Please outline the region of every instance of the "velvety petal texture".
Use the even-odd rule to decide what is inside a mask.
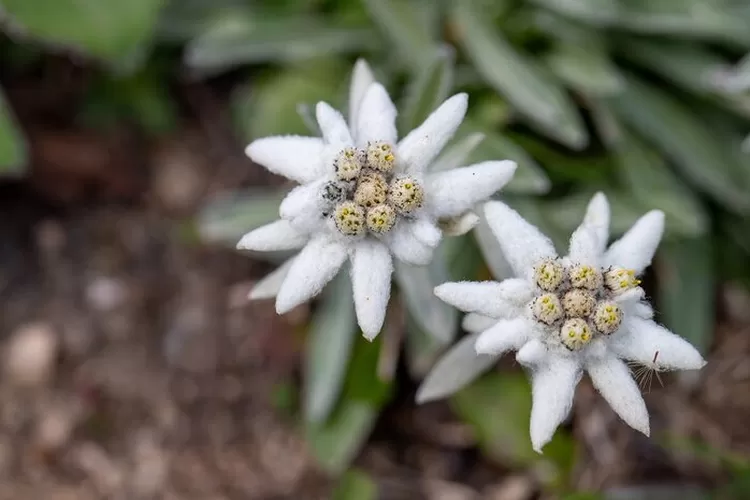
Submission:
[[[356,313],[359,325],[368,341],[374,339],[382,328],[390,295],[391,283],[391,274],[393,270],[393,265],[391,255],[387,248],[379,242],[362,240],[354,249],[351,261],[351,275]]]
[[[590,361],[586,367],[593,384],[616,413],[630,426],[648,436],[650,432],[648,412],[638,386],[633,379],[630,371],[625,364],[614,356],[610,355],[598,360]]]
[[[533,273],[533,267],[542,260],[556,258],[557,254],[551,240],[540,232],[537,228],[526,221],[515,211],[501,202],[492,201],[485,205],[485,214],[490,228],[497,239],[508,262],[518,278],[529,278]]]
[[[498,319],[476,313],[469,313],[462,318],[461,327],[468,332],[473,333],[480,333],[488,329],[497,323]]]
[[[530,433],[533,449],[541,454],[542,447],[550,441],[559,425],[569,416],[572,407],[575,390],[582,374],[581,368],[577,360],[565,357],[548,356],[539,366],[532,370],[532,409],[530,421]]]
[[[281,219],[260,227],[244,235],[237,245],[238,249],[257,251],[275,251],[292,250],[301,248],[307,243],[308,237],[294,228],[288,220]]]
[[[318,138],[295,136],[277,136],[258,139],[249,144],[245,151],[247,156],[273,173],[303,184],[319,179],[325,172],[325,165],[323,159],[324,145],[322,140]]]
[[[470,209],[478,202],[488,198],[508,183],[513,176],[517,166],[513,161],[489,161],[480,163],[467,167],[450,170],[429,176],[427,180],[427,187],[429,210],[435,217],[451,217],[459,215]]]
[[[512,319],[500,320],[491,327],[480,334],[475,346],[477,354],[488,354],[498,356],[509,350],[518,349],[528,341],[534,330],[535,324],[530,320],[524,317],[517,317]]]
[[[402,139],[398,146],[398,161],[403,171],[409,174],[416,175],[422,174],[452,137],[463,120],[467,109],[468,101],[467,94],[462,93],[453,96],[447,100],[437,109],[419,126]]]
[[[510,279],[500,283],[492,281],[480,282],[456,282],[446,283],[435,288],[435,294],[442,300],[465,312],[474,312],[494,318],[505,318],[518,315],[521,307],[533,297],[533,290],[526,281],[518,279]]]
[[[376,83],[372,71],[367,62],[363,58],[356,61],[353,71],[350,85],[349,100],[349,124],[353,127],[358,121],[359,109],[364,98],[365,93],[371,84]]]
[[[340,113],[325,102],[319,102],[316,107],[316,115],[317,121],[325,142],[330,145],[340,147],[344,147],[353,145],[353,140],[348,126],[344,118]]]
[[[695,370],[703,367],[705,362],[700,354],[689,342],[660,325],[650,319],[634,316],[626,317],[624,324],[619,331],[612,335],[609,344],[610,349],[620,358],[637,362],[645,366],[660,370]]]
[[[374,83],[367,88],[358,112],[356,128],[357,145],[366,146],[368,142],[384,141],[394,145],[397,139],[396,120],[397,111],[386,90],[380,83]]]
[[[664,214],[660,211],[651,211],[642,217],[618,240],[611,245],[604,257],[605,266],[617,266],[628,269],[632,269],[640,274],[650,265],[657,248],[661,240],[664,230]]]
[[[593,231],[597,239],[597,251],[598,255],[602,255],[605,251],[607,247],[609,237],[610,217],[610,207],[607,198],[603,193],[600,192],[595,194],[589,203],[582,223],[580,227],[586,227]]]
[[[308,300],[319,293],[323,288],[337,273],[348,256],[347,247],[342,243],[323,237],[317,237],[309,242],[302,250],[294,260],[277,296],[276,303],[276,310],[278,314],[283,314]]]

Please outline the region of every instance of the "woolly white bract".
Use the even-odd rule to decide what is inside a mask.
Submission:
[[[248,156],[271,171],[300,183],[280,204],[280,220],[245,234],[237,248],[260,251],[302,249],[293,259],[260,283],[251,294],[251,298],[276,298],[276,311],[282,314],[317,295],[349,258],[355,306],[359,325],[367,339],[373,339],[382,327],[389,298],[394,257],[408,264],[423,265],[428,263],[443,234],[438,222],[447,219],[455,220],[454,230],[468,232],[478,219],[469,210],[496,192],[511,179],[517,165],[509,161],[485,162],[462,168],[431,174],[427,169],[458,128],[466,112],[467,96],[461,93],[448,99],[417,128],[397,142],[396,109],[383,86],[375,81],[367,64],[360,60],[355,67],[350,90],[350,114],[348,123],[340,113],[324,102],[317,103],[316,116],[323,138],[292,136],[262,138],[251,143],[246,150]]]
[[[698,351],[686,341],[653,321],[653,312],[636,277],[650,264],[664,230],[664,217],[661,211],[653,211],[641,217],[623,237],[607,248],[610,215],[608,202],[603,194],[597,194],[589,204],[584,221],[571,237],[568,256],[559,258],[550,240],[510,208],[498,201],[485,204],[485,215],[516,277],[502,282],[463,282],[442,284],[434,290],[438,297],[468,313],[462,325],[469,331],[480,359],[471,359],[466,348],[455,348],[439,362],[420,390],[418,400],[424,401],[444,396],[468,383],[491,365],[492,361],[507,351],[517,350],[516,359],[531,372],[533,390],[533,405],[530,427],[533,448],[539,453],[571,410],[575,387],[586,370],[594,385],[615,411],[628,425],[649,435],[649,416],[638,387],[623,359],[658,371],[701,368],[705,363]]]

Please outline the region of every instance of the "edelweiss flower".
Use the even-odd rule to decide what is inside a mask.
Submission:
[[[518,350],[516,358],[532,374],[533,400],[530,430],[533,447],[538,452],[551,439],[556,429],[570,412],[575,388],[585,369],[596,388],[626,423],[645,434],[649,435],[649,416],[639,389],[623,359],[640,364],[657,371],[701,368],[705,363],[696,349],[683,339],[653,321],[653,311],[645,299],[638,277],[650,263],[663,233],[664,215],[658,210],[644,215],[621,239],[606,248],[609,232],[609,206],[603,194],[597,194],[590,203],[584,221],[571,237],[568,257],[559,258],[550,240],[510,208],[498,201],[485,204],[487,220],[517,278],[500,282],[474,282],[446,283],[436,288],[435,293],[443,300],[470,314],[465,318],[464,325],[470,331],[484,331],[477,335],[475,347],[483,363],[510,350]]]
[[[324,102],[318,103],[315,114],[323,138],[291,136],[257,139],[246,148],[248,156],[271,171],[301,183],[281,203],[279,220],[246,234],[237,248],[262,251],[302,249],[294,259],[268,278],[262,293],[251,295],[251,299],[276,294],[276,310],[280,315],[315,296],[337,273],[346,260],[350,259],[354,299],[358,322],[366,337],[373,339],[382,327],[390,291],[393,256],[406,263],[420,265],[428,263],[443,234],[437,223],[441,219],[462,216],[478,202],[487,198],[509,181],[517,166],[512,162],[486,162],[441,173],[426,174],[426,169],[452,136],[463,119],[467,105],[467,94],[458,94],[447,100],[418,127],[397,142],[396,109],[383,86],[374,81],[367,65],[360,61],[355,68],[350,93],[350,118],[348,124],[340,113]],[[279,285],[278,291],[267,285]]]

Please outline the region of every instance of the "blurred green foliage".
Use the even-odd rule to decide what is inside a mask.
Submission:
[[[401,132],[416,126],[445,96],[461,90],[470,93],[470,108],[466,122],[435,168],[440,169],[490,159],[513,159],[521,166],[502,197],[561,244],[578,223],[591,193],[603,189],[613,205],[613,233],[621,232],[646,211],[659,208],[667,214],[667,239],[656,264],[659,319],[704,350],[712,343],[716,284],[727,278],[750,285],[750,146],[750,10],[745,2],[723,0],[128,0],[0,0],[0,22],[10,41],[2,41],[1,63],[7,66],[21,65],[45,52],[72,54],[99,67],[78,117],[82,126],[103,127],[125,119],[155,137],[179,127],[179,112],[169,86],[184,80],[230,74],[236,84],[229,103],[238,136],[244,141],[266,135],[316,132],[310,111],[319,99],[344,107],[351,64],[358,55],[366,57],[399,104]],[[303,411],[312,449],[329,471],[343,472],[370,430],[393,388],[375,376],[381,343],[367,344],[358,336],[351,308],[348,279],[340,278],[330,289],[310,328]],[[400,269],[397,281],[408,312],[407,363],[412,374],[420,377],[457,330],[457,314],[430,294],[434,280],[477,278],[486,264],[499,280],[508,273],[497,245],[481,225],[473,234],[450,241],[429,269]],[[514,377],[489,375],[453,398],[454,409],[475,428],[480,445],[492,457],[502,450],[504,460],[524,466],[537,458],[527,446],[528,389]],[[245,232],[275,218],[283,192],[251,191],[229,195],[206,208],[195,224],[204,239],[234,243]],[[0,93],[0,174],[20,174],[28,161],[24,136],[5,97]],[[344,478],[336,498],[374,497],[369,480],[357,473]],[[572,455],[569,435],[559,434],[561,456]],[[553,453],[551,459],[561,471],[570,465]]]

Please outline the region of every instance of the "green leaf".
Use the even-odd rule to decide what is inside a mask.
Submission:
[[[547,480],[552,483],[559,483],[566,480],[566,474],[573,465],[575,443],[563,429],[559,429],[553,439],[544,449],[544,455],[540,455],[533,451],[529,435],[529,424],[532,402],[530,384],[522,373],[504,373],[500,374],[495,372],[486,375],[453,396],[450,401],[452,409],[472,427],[481,450],[487,457],[501,464],[510,464],[514,466],[526,466],[542,462],[549,463],[550,473]]]
[[[347,273],[340,272],[327,288],[325,296],[312,319],[308,334],[308,342],[305,367],[304,388],[304,411],[306,420],[313,423],[325,421],[334,406],[344,385],[345,376],[355,338],[359,332],[356,321],[350,280]]]
[[[433,259],[427,266],[413,266],[396,261],[394,270],[395,278],[409,312],[423,330],[440,342],[449,344],[457,332],[458,322],[458,315],[457,310],[439,299],[433,294],[434,287],[448,280],[448,272],[444,256],[440,252],[440,247]]]
[[[323,469],[331,474],[340,474],[347,468],[367,439],[375,424],[379,412],[377,408],[366,402],[351,400],[346,400],[341,403],[327,422],[321,425],[309,425],[306,430],[306,436],[312,453]]]
[[[435,52],[436,44],[428,27],[424,22],[415,3],[398,0],[363,0],[366,7],[373,21],[383,33],[400,59],[405,67],[420,68],[424,66],[426,61],[430,60]]]
[[[486,161],[511,160],[517,163],[518,167],[512,180],[503,188],[502,192],[508,192],[530,194],[544,194],[550,189],[550,182],[543,170],[531,156],[521,147],[505,136],[489,130],[483,130],[468,118],[459,128],[456,135],[458,141],[476,133],[484,134],[484,138],[473,150],[469,155],[467,164],[471,164]]]
[[[558,13],[563,16],[585,23],[597,26],[605,26],[612,22],[619,15],[620,7],[617,0],[577,0],[571,1],[549,0],[533,0],[534,3]]]
[[[615,153],[620,177],[639,202],[645,206],[664,211],[667,218],[667,226],[672,231],[687,235],[697,236],[703,234],[708,230],[709,220],[700,201],[686,185],[675,175],[671,172],[661,157],[633,137],[628,137],[615,147]]]
[[[587,144],[588,138],[584,125],[575,107],[563,89],[556,80],[525,56],[517,52],[497,31],[478,8],[474,0],[465,0],[454,4],[453,17],[458,33],[460,43],[488,84],[507,98],[517,109],[545,134],[574,149],[581,149]]]
[[[250,12],[243,0],[213,0],[209,2],[205,0],[167,0],[167,4],[161,13],[156,30],[156,36],[160,41],[178,43],[188,42],[206,32],[210,27],[220,23],[220,19],[226,19],[237,16],[243,17],[248,16]]]
[[[240,65],[270,62],[289,62],[309,60],[318,57],[336,54],[361,52],[372,44],[373,34],[369,29],[330,25],[309,17],[295,18],[269,19],[265,17],[257,19],[249,15],[245,17],[235,15],[216,21],[213,26],[202,35],[189,43],[186,48],[184,58],[186,64],[204,74],[224,71]]]
[[[750,213],[750,197],[746,196],[750,188],[746,180],[738,173],[743,169],[735,164],[736,159],[729,153],[725,151],[714,135],[712,130],[699,121],[693,114],[678,101],[670,96],[633,78],[629,78],[626,90],[610,100],[612,106],[621,118],[625,122],[669,157],[695,187],[702,190],[730,209],[739,213]]]
[[[332,496],[332,500],[377,500],[378,496],[378,490],[377,485],[369,475],[359,470],[353,469],[346,472],[339,482],[334,491]]]
[[[421,329],[418,323],[411,314],[407,314],[405,343],[407,364],[410,376],[414,379],[421,379],[427,374],[445,347],[445,342],[439,340],[434,336]]]
[[[734,92],[741,83],[742,78],[726,72],[729,63],[724,57],[704,47],[690,43],[678,43],[661,41],[657,43],[634,38],[624,39],[622,46],[628,48],[621,50],[621,54],[626,58],[661,76],[671,83],[697,95],[710,98],[728,110],[750,118],[750,95]]]
[[[322,467],[331,474],[339,474],[347,468],[365,442],[375,424],[380,408],[390,399],[392,392],[392,384],[377,378],[377,367],[382,341],[378,336],[372,343],[360,336],[356,336],[354,349],[347,372],[345,386],[338,405],[327,422],[314,424],[309,422],[306,429],[308,439],[312,452]]]
[[[272,191],[267,188],[253,188],[246,191],[231,193],[218,197],[208,204],[197,217],[198,229],[201,237],[204,241],[225,243],[234,247],[243,235],[251,230],[273,221],[279,218],[278,211],[281,200],[286,196],[287,190]]]
[[[569,43],[562,43],[556,45],[550,54],[546,55],[546,62],[558,77],[572,88],[579,91],[596,95],[608,95],[615,94],[623,88],[623,80],[615,65],[610,60],[608,55],[603,47],[594,45],[590,43],[585,46]]]
[[[255,79],[252,84],[238,90],[232,97],[232,110],[241,138],[246,141],[261,137],[276,135],[311,135],[308,126],[298,113],[298,105],[306,103],[314,103],[325,100],[335,106],[341,95],[342,84],[346,79],[347,70],[337,63],[326,62],[304,67],[291,68],[285,71],[275,72]]]
[[[4,95],[0,88],[0,176],[4,176],[11,175],[16,176],[24,173],[28,159],[27,156],[27,146],[10,108],[7,103]]]
[[[701,352],[705,354],[712,341],[715,322],[715,309],[716,283],[714,256],[714,246],[711,237],[707,235],[701,238],[668,240],[663,243],[657,256],[658,275],[659,279],[658,300],[662,320],[672,331],[685,338]]]
[[[24,0],[2,0],[2,9],[9,17],[11,22],[19,25],[19,32],[50,43],[84,51],[96,57],[115,62],[121,62],[130,58],[150,41],[163,3],[162,0]]]
[[[408,86],[406,92],[402,109],[399,115],[399,124],[402,137],[421,124],[448,96],[453,84],[455,55],[452,49],[447,46],[436,51],[432,60],[427,64],[420,67],[417,73]]]
[[[619,25],[631,31],[644,34],[675,35],[688,38],[705,39],[730,42],[745,47],[750,46],[750,32],[747,28],[747,21],[741,17],[733,15],[723,2],[699,0],[630,0],[621,3],[622,13],[613,20]]]

